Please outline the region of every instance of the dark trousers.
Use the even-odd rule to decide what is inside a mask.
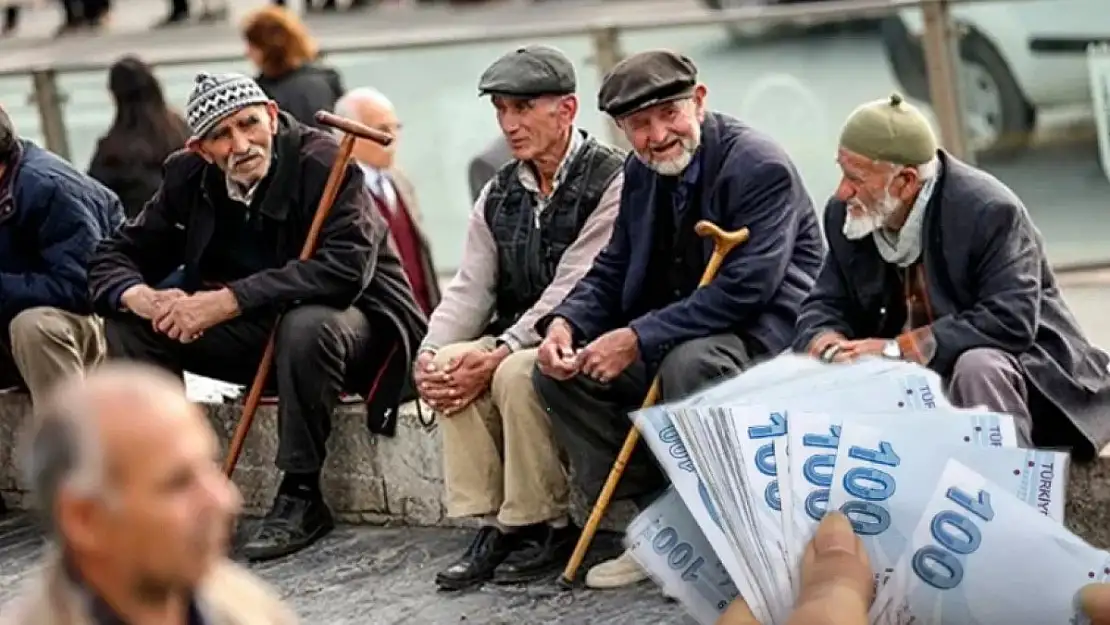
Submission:
[[[632,425],[628,413],[639,409],[651,383],[651,373],[642,362],[635,362],[612,382],[603,384],[582,375],[561,382],[534,370],[533,381],[535,391],[548,410],[556,438],[567,454],[575,479],[588,497],[595,497],[600,491]],[[688,396],[720,380],[733,376],[751,366],[753,359],[760,350],[750,348],[736,334],[722,334],[689,341],[672,349],[659,366],[663,401],[673,401]],[[667,487],[668,481],[647,447],[640,443],[627,465],[613,499],[631,499],[642,509]]]
[[[277,468],[285,472],[309,473],[321,470],[326,454],[326,443],[331,431],[331,417],[349,380],[358,378],[357,363],[364,363],[375,346],[370,320],[357,308],[341,310],[323,306],[307,305],[292,309],[282,317],[277,335],[273,377],[279,395]],[[136,360],[160,366],[178,374],[187,371],[237,384],[251,384],[273,324],[273,317],[235,319],[211,328],[193,343],[180,344],[153,330],[151,323],[134,316],[107,319],[105,329],[109,358]]]
[[[15,387],[23,388],[25,385],[22,376],[17,367],[14,360],[9,346],[7,343],[7,337],[0,341],[0,389],[7,389]]]

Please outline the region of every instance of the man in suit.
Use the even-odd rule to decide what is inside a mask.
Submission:
[[[635,151],[624,167],[625,183],[611,240],[573,291],[536,326],[546,336],[540,347],[534,379],[535,389],[550,411],[554,429],[586,493],[598,493],[631,425],[626,414],[640,405],[656,372],[666,401],[682,398],[721,378],[735,375],[760,357],[777,354],[792,344],[797,313],[819,270],[824,250],[813,205],[791,160],[780,145],[734,118],[706,110],[707,88],[698,82],[696,66],[686,57],[663,49],[632,55],[613,69],[600,88],[599,107],[616,121]],[[629,464],[616,495],[645,506],[667,486],[664,477],[646,449],[640,448]],[[750,240],[729,254],[711,285],[696,289],[714,244],[695,235],[694,224],[704,218],[727,230],[750,228]],[[612,587],[635,583],[646,576],[627,554],[591,569],[585,582],[592,587]]]
[[[415,297],[426,315],[430,315],[441,299],[436,270],[428,238],[420,225],[422,221],[414,186],[405,174],[395,164],[395,157],[401,125],[393,105],[385,95],[375,89],[363,87],[349,91],[336,102],[336,113],[395,136],[395,141],[388,146],[361,139],[357,140],[353,155],[365,174],[368,188],[376,206],[388,223],[393,242],[400,255],[404,270],[412,285]]]
[[[492,141],[477,155],[471,160],[468,169],[468,179],[473,203],[476,202],[483,188],[494,176],[501,167],[513,160],[513,155],[508,143],[502,135]]]

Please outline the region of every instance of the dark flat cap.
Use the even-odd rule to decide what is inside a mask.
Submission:
[[[697,84],[697,68],[689,58],[668,50],[652,50],[635,54],[618,63],[605,77],[599,91],[598,100],[599,109],[615,118],[621,117],[660,103],[691,97]]]
[[[548,95],[561,95],[574,93],[576,89],[576,76],[572,62],[563,52],[553,47],[542,45],[531,45],[519,48],[502,56],[486,69],[480,78],[478,88],[481,95],[502,95],[527,98]]]

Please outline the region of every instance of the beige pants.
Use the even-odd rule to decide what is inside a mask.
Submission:
[[[536,349],[514,352],[500,364],[493,377],[490,390],[468,407],[452,416],[440,416],[438,428],[442,433],[447,513],[452,517],[496,515],[500,523],[507,526],[522,526],[556,519],[568,513],[569,494],[566,474],[548,417],[533,389],[531,378],[536,356]],[[435,361],[440,365],[472,349],[491,350],[494,346],[493,339],[485,338],[479,341],[450,345],[438,351]]]
[[[79,315],[51,307],[36,307],[21,312],[11,322],[8,327],[12,358],[35,404],[44,399],[52,386],[64,378],[81,373],[99,363],[105,354],[105,342],[102,322],[98,317]]]

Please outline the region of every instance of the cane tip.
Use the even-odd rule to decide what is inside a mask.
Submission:
[[[562,575],[560,575],[556,582],[558,588],[563,591],[569,591],[574,589],[574,582],[566,577]]]

